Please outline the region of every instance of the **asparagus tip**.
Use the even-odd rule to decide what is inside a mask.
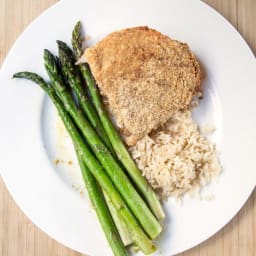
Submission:
[[[51,58],[52,60],[53,55],[52,54],[48,49],[44,49],[43,52],[43,56],[45,61],[48,60],[48,62]]]
[[[73,35],[77,33],[80,34],[81,28],[81,21],[78,21],[75,25],[72,33]]]
[[[23,71],[22,72],[18,72],[13,74],[12,78],[26,78],[28,76],[29,72]]]
[[[81,23],[79,20],[75,25],[73,30],[72,33],[72,39],[71,41],[73,49],[75,53],[77,59],[78,59],[82,56],[83,52],[82,46],[81,29]]]
[[[44,54],[47,54],[51,52],[47,49],[45,49],[43,50]]]
[[[56,40],[58,47],[63,49],[68,48],[69,48],[67,44],[64,42],[60,40]]]
[[[60,45],[62,44],[60,43],[64,43],[60,40],[56,40],[57,44]]]
[[[36,83],[46,91],[49,89],[48,85],[42,77],[35,73],[26,71],[21,71],[23,72],[18,72],[14,74],[13,73],[13,78],[19,78],[26,79],[32,81]]]
[[[52,60],[56,58],[55,57],[48,49],[44,49],[43,51],[44,55],[43,53],[44,57],[44,59]]]

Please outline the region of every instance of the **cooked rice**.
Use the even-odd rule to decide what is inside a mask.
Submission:
[[[221,168],[216,151],[215,145],[206,139],[199,131],[198,125],[192,120],[191,111],[176,113],[166,124],[166,125],[150,135],[147,135],[137,142],[135,146],[130,147],[130,151],[138,166],[153,188],[157,191],[161,198],[166,199],[170,196],[181,197],[185,192],[190,191],[197,190],[208,183],[221,172]]]

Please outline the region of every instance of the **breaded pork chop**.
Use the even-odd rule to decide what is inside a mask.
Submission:
[[[146,27],[135,27],[114,32],[110,34],[93,47],[86,49],[85,53],[85,57],[88,63],[100,89],[101,94],[106,97],[109,104],[109,108],[116,119],[119,125],[128,145],[133,145],[139,139],[164,123],[172,116],[174,112],[188,108],[192,98],[195,93],[200,90],[201,77],[199,63],[189,49],[188,45],[171,39],[157,31]]]

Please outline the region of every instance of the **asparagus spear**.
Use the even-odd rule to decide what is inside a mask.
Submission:
[[[132,238],[130,233],[129,226],[125,225],[125,224],[120,217],[109,197],[107,195],[105,191],[103,191],[104,196],[109,210],[116,226],[123,243],[124,243],[125,246],[128,246],[132,244],[133,242]]]
[[[94,177],[84,163],[82,158],[79,152],[79,147],[76,143],[76,137],[72,136],[73,143],[75,147],[84,182],[88,192],[91,202],[94,207],[103,230],[108,241],[112,249],[115,256],[128,256],[127,252],[116,227],[111,216],[104,199],[103,194]],[[14,77],[19,78],[25,78],[33,81],[41,86],[47,93],[55,104],[65,125],[70,133],[70,131],[74,125],[70,124],[72,121],[68,116],[68,114],[64,111],[60,101],[52,88],[47,85],[42,78],[33,73],[23,72],[14,75]]]
[[[107,194],[103,191],[104,196],[109,210],[122,240],[125,246],[131,245],[133,241],[129,232],[128,228],[120,219],[111,201],[107,196]],[[62,59],[62,64],[66,66],[67,66],[66,62],[68,62],[68,64],[75,73],[76,75],[80,75],[74,70],[78,67],[73,66],[75,61],[73,57],[73,53],[71,49],[64,42],[60,41],[58,41],[59,46],[61,49],[63,58]],[[81,98],[83,99],[79,101],[80,105],[83,103],[84,95],[79,92],[84,92],[84,91],[79,82],[79,78],[77,83],[73,83],[73,87],[75,86],[79,91],[78,95],[82,96],[77,98]],[[105,145],[108,146],[114,156],[116,154],[115,153],[112,147],[108,139],[109,145]],[[65,84],[69,85],[69,77],[63,76],[64,81],[65,79]],[[57,57],[56,56],[57,65],[58,63],[60,67],[60,71],[61,69],[61,60]],[[98,127],[102,128],[102,129],[105,134],[105,132],[97,115],[97,120],[95,121],[99,122],[100,126]],[[70,74],[70,77],[73,77],[73,74]],[[72,78],[71,85],[74,80]],[[68,73],[68,69],[66,69],[67,71]],[[109,139],[107,137],[107,136],[105,138]],[[85,108],[82,109],[85,110]]]
[[[75,146],[76,152],[83,178],[85,184],[91,201],[96,211],[99,220],[101,225],[109,244],[110,245],[115,256],[128,256],[125,246],[117,228],[112,217],[112,213],[108,210],[107,205],[108,203],[104,200],[102,192],[95,179],[84,162],[81,155],[79,153],[79,146]]]
[[[156,248],[155,247],[151,240],[149,240],[134,217],[111,181],[101,165],[88,148],[87,148],[76,127],[68,113],[65,109],[65,105],[61,102],[53,88],[44,81],[41,77],[34,73],[28,72],[20,72],[13,75],[13,77],[18,78],[24,78],[32,81],[38,84],[48,95],[51,99],[57,109],[60,116],[70,136],[74,142],[76,146],[76,151],[80,160],[81,158],[86,165],[82,165],[83,171],[87,170],[85,166],[87,166],[90,172],[91,172],[112,201],[115,208],[122,219],[126,225],[129,225],[131,231],[131,235],[134,241],[146,255],[147,254],[154,252]],[[116,248],[118,241],[120,244],[121,239],[118,239],[119,235],[115,235],[110,239],[114,239],[113,244]],[[105,225],[102,228],[106,229],[110,228],[103,219]],[[121,253],[116,255],[127,255],[120,251]],[[92,189],[91,183],[89,181],[90,186],[88,190]],[[97,208],[97,210],[101,212],[102,209]],[[108,230],[105,232],[109,235],[110,234]],[[115,248],[118,251],[121,247],[119,249]]]
[[[57,69],[55,57],[47,50],[45,50],[44,55],[45,67],[56,91],[58,95],[60,95],[66,109],[72,117],[84,136],[92,150],[102,165],[120,193],[148,235],[153,239],[158,236],[162,229],[162,227],[151,212],[146,204],[135,189],[132,184],[114,158],[108,149],[86,119],[80,109],[78,109],[69,92],[63,83]]]
[[[60,53],[59,60],[62,67],[65,80],[69,83],[70,86],[74,91],[83,110],[88,118],[90,122],[101,138],[105,144],[110,150],[113,154],[114,151],[110,142],[100,121],[97,113],[94,107],[90,102],[85,92],[85,88],[82,83],[79,70],[75,67],[74,62],[75,62],[74,57],[72,51],[65,43],[61,41],[57,41],[59,48]]]
[[[120,136],[113,125],[107,113],[94,80],[89,68],[88,64],[80,64],[79,67],[88,87],[92,100],[97,111],[103,126],[107,134],[118,157],[143,196],[149,205],[156,217],[160,220],[165,218],[165,215],[161,205],[155,193],[146,180],[141,174],[140,170],[137,167],[126,148]],[[75,55],[77,60],[81,57],[83,53],[82,46],[81,27],[81,23],[79,21],[75,26],[72,35],[72,44]]]

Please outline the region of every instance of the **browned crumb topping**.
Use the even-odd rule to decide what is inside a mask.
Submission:
[[[188,45],[171,39],[157,31],[146,27],[137,27],[114,32],[109,35],[93,47],[86,50],[85,55],[86,59],[90,65],[93,74],[99,86],[102,95],[106,96],[110,110],[115,117],[121,128],[121,132],[127,136],[126,141],[129,145],[135,144],[137,140],[166,122],[173,114],[179,110],[189,108],[190,103],[193,96],[200,88],[201,78],[199,64],[192,52],[189,49]]]

